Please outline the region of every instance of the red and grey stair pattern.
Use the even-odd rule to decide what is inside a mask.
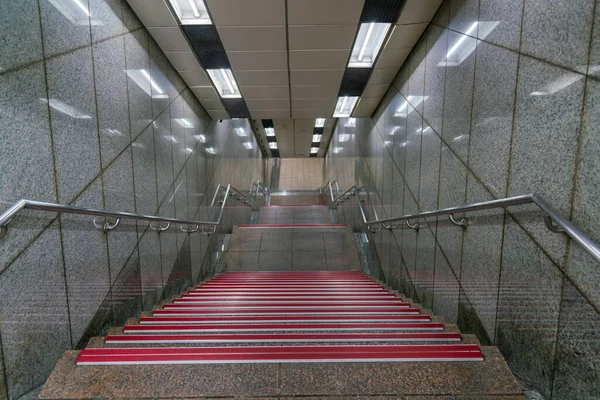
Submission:
[[[106,346],[123,345],[128,347],[89,348],[82,351],[77,361],[78,365],[165,364],[346,362],[483,361],[482,353],[476,344],[463,344],[460,333],[445,331],[444,324],[435,321],[361,273],[352,271],[324,272],[232,272],[217,276],[153,312],[151,316],[141,318],[138,324],[126,325],[121,333],[106,336]],[[155,347],[175,343],[180,347]]]

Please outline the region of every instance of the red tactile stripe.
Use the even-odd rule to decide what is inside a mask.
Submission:
[[[345,224],[253,224],[251,225],[239,225],[240,230],[241,229],[268,228],[345,228],[348,226]]]
[[[290,316],[262,316],[234,317],[181,317],[177,316],[165,317],[144,317],[140,318],[140,324],[189,323],[202,323],[253,322],[326,322],[340,321],[351,322],[371,322],[376,321],[383,322],[387,321],[394,322],[427,321],[432,321],[429,315],[413,315],[395,316],[391,316],[310,316],[306,317]]]
[[[175,308],[175,309],[154,310],[153,315],[227,315],[231,316],[236,315],[301,315],[305,314],[308,315],[396,315],[419,314],[419,309],[413,308],[401,308],[380,310],[378,309],[321,309],[309,310],[297,309],[275,310],[264,310],[259,309],[255,310],[234,310],[230,311],[216,310],[205,310],[201,309],[197,310],[183,310]]]
[[[239,310],[243,309],[250,310],[270,310],[285,311],[299,309],[314,311],[326,306],[330,309],[338,311],[342,311],[350,309],[371,309],[376,310],[402,308],[409,308],[411,304],[400,302],[393,304],[375,304],[353,303],[349,303],[342,305],[322,304],[300,303],[292,304],[248,305],[238,304],[240,305],[216,304],[206,304],[202,302],[198,303],[184,302],[171,304],[164,304],[164,309],[190,309],[203,310],[201,309]]]
[[[392,346],[378,345],[376,346],[277,346],[184,348],[180,347],[170,348],[106,348],[86,349],[82,350],[77,360],[77,365],[128,364],[184,364],[207,363],[264,362],[349,362],[406,361],[482,361],[483,357],[477,345],[446,345]]]
[[[184,335],[180,334],[170,335],[153,335],[149,334],[143,335],[108,335],[105,343],[218,343],[271,342],[367,342],[372,341],[376,342],[395,341],[405,342],[418,341],[461,341],[460,333],[436,333],[371,333],[367,334],[361,333],[321,333],[317,334],[309,333],[279,334],[275,333],[265,334],[214,334]]]
[[[191,325],[127,325],[123,328],[125,333],[134,332],[204,332],[259,331],[333,331],[371,330],[373,331],[380,330],[443,330],[443,324],[439,323],[423,322],[419,323],[335,323],[329,324],[325,323],[313,324],[217,324]]]
[[[176,304],[197,304],[202,306],[213,307],[217,306],[222,307],[260,307],[264,306],[273,307],[295,307],[295,308],[307,306],[312,307],[336,307],[340,306],[351,307],[376,306],[380,307],[393,306],[401,306],[408,307],[409,303],[402,302],[402,299],[389,299],[365,301],[351,300],[326,301],[320,300],[308,301],[304,300],[300,301],[290,300],[274,300],[258,301],[254,300],[246,301],[226,301],[218,302],[216,301],[210,302],[192,297],[186,297],[184,298],[177,298],[172,301]]]

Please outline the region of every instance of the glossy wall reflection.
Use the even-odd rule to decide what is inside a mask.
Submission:
[[[124,0],[27,0],[0,2],[0,141],[0,204],[3,211],[21,198],[65,204],[188,219],[206,219],[212,214],[208,208],[217,185],[231,183],[242,191],[249,191],[251,182],[262,178],[262,158],[247,120],[212,121]],[[0,398],[34,397],[64,350],[84,347],[91,336],[99,336],[143,310],[148,310],[167,295],[199,280],[210,240],[198,233],[186,235],[176,227],[158,235],[143,222],[123,221],[117,229],[106,234],[94,228],[90,217],[25,211],[11,222],[7,237],[0,241],[0,320],[1,353]],[[249,209],[231,204],[225,214],[227,223],[217,232],[224,235],[233,224],[249,220]]]
[[[343,191],[355,183],[363,190],[368,218],[398,216],[534,192],[543,196],[596,242],[600,242],[598,130],[598,45],[597,22],[600,11],[592,0],[575,3],[564,1],[530,1],[446,0],[415,47],[371,119],[340,119],[326,157],[326,179],[338,181]],[[592,328],[600,319],[600,275],[597,263],[564,236],[547,231],[541,214],[533,208],[521,207],[507,211],[493,210],[468,215],[471,225],[464,230],[445,219],[429,220],[429,226],[418,231],[404,228],[367,235],[375,245],[386,282],[460,327],[463,333],[476,333],[482,343],[497,344],[514,372],[524,384],[550,399],[596,398],[600,392],[600,371],[596,365],[600,349],[600,334],[582,327],[583,320],[574,316],[581,313]],[[366,231],[354,200],[339,207],[337,214],[357,230]]]

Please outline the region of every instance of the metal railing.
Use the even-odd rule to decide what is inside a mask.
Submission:
[[[192,233],[199,230],[203,233],[209,235],[214,234],[221,221],[227,201],[230,197],[235,197],[235,199],[249,206],[254,204],[252,200],[242,192],[236,189],[231,185],[223,186],[219,184],[213,197],[210,208],[212,208],[216,202],[220,191],[224,190],[224,195],[222,199],[217,202],[220,206],[218,217],[215,221],[199,221],[138,214],[126,212],[105,210],[74,206],[57,204],[23,199],[16,203],[0,215],[0,239],[7,234],[8,226],[16,214],[26,209],[31,210],[45,211],[69,214],[76,214],[91,215],[95,216],[93,223],[96,228],[101,229],[107,232],[116,228],[122,219],[126,219],[150,221],[150,228],[159,232],[167,231],[173,224],[179,224],[182,231],[188,233]],[[100,224],[98,220],[100,217],[104,217],[104,221]],[[108,221],[108,218],[113,218],[115,221]]]
[[[456,219],[455,214],[472,212],[491,209],[504,209],[508,207],[530,204],[534,204],[544,213],[544,221],[548,229],[556,233],[562,233],[567,235],[586,250],[596,261],[600,262],[600,247],[579,230],[576,226],[564,217],[541,196],[534,194],[529,194],[447,208],[390,218],[380,219],[375,215],[375,219],[368,220],[364,208],[360,191],[356,184],[332,200],[335,205],[341,204],[355,196],[359,199],[358,204],[363,222],[371,232],[379,232],[382,228],[393,230],[405,225],[409,228],[417,230],[427,226],[426,218],[448,216],[451,223],[465,229],[470,223],[466,218]],[[425,220],[424,224],[419,224],[419,220]]]
[[[264,184],[260,181],[256,181],[252,183],[249,194],[250,194],[250,199],[255,200],[260,192],[264,197],[268,199],[268,195],[269,193],[268,188],[264,186]]]

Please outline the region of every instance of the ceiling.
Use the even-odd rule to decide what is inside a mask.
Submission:
[[[229,60],[233,73],[252,118],[256,120],[260,136],[261,119],[273,119],[281,157],[308,157],[315,118],[328,118],[322,143],[327,143],[333,124],[332,117],[342,79],[358,29],[365,0],[204,0]],[[213,119],[230,118],[219,97],[164,0],[127,0],[177,70]],[[407,0],[401,12],[397,23],[374,66],[373,71],[352,116],[357,117],[370,117],[400,68],[443,0]],[[319,157],[327,151],[322,145],[319,151]]]

